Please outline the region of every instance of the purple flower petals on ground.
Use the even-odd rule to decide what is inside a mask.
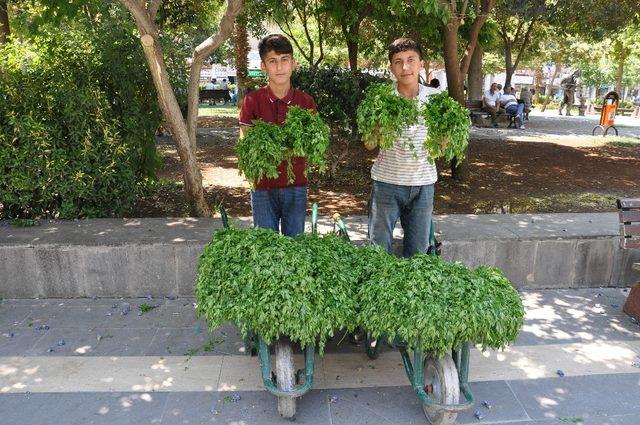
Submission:
[[[51,328],[47,325],[40,325],[35,328],[36,331],[41,330],[48,330]]]
[[[241,396],[237,393],[233,395],[233,401],[236,402],[240,401],[241,400]]]
[[[478,420],[482,420],[484,417],[478,409],[474,414],[474,417]]]
[[[66,343],[64,339],[60,339],[62,340],[59,340],[57,344],[58,346],[62,346],[66,345]]]
[[[55,351],[54,350],[53,347],[49,347],[47,350],[47,353],[51,353]]]
[[[489,410],[493,409],[492,408],[492,406],[490,402],[491,401],[486,400],[485,399],[482,403],[483,406]]]
[[[338,397],[334,395],[333,395],[329,397],[329,403],[336,403],[338,401]]]

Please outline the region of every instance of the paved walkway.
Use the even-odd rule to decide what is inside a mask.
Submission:
[[[567,144],[574,146],[582,144],[588,146],[603,142],[603,137],[591,137],[593,127],[599,124],[599,115],[590,115],[582,117],[574,115],[569,117],[565,116],[559,116],[556,110],[548,110],[543,113],[538,110],[533,110],[530,114],[525,130],[501,128],[472,128],[472,139],[499,139],[523,141],[548,142]],[[624,117],[616,117],[616,126],[621,137],[629,137],[640,138],[640,118]]]
[[[183,424],[215,423],[228,424],[285,424],[277,415],[274,397],[262,389],[257,358],[244,355],[240,335],[235,327],[227,326],[208,333],[205,323],[194,316],[193,299],[93,299],[3,300],[0,304],[0,411],[6,424],[80,424],[99,423],[118,424],[141,423]],[[597,289],[526,291],[521,292],[527,312],[526,323],[517,342],[503,352],[472,350],[470,381],[477,403],[473,409],[459,416],[459,424],[485,423],[546,424],[573,423],[638,425],[640,416],[640,326],[621,312],[627,289]],[[317,363],[315,388],[298,402],[297,424],[426,424],[418,399],[407,384],[398,352],[387,347],[376,361],[367,360],[362,348],[350,345],[337,335]],[[142,314],[141,305],[158,306]],[[491,411],[481,406],[483,399],[491,402]],[[473,417],[476,410],[484,419]]]

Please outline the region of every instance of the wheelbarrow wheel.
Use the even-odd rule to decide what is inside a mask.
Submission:
[[[430,355],[425,356],[424,363],[424,383],[425,391],[439,404],[457,404],[459,401],[459,380],[457,370],[454,362],[450,354],[446,354],[444,357],[440,358]],[[456,419],[457,413],[448,412],[427,404],[423,404],[423,409],[429,423],[433,425],[447,425],[454,424]]]
[[[276,343],[275,349],[276,361],[275,369],[276,373],[276,380],[278,388],[282,390],[292,390],[295,385],[295,367],[293,353],[291,345],[288,341],[279,340]],[[292,397],[278,396],[278,412],[283,418],[290,419],[294,418],[296,411],[296,398]]]

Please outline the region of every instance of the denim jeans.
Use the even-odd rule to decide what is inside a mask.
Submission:
[[[373,181],[369,210],[368,230],[370,242],[384,247],[387,252],[391,252],[391,242],[393,238],[393,230],[399,218],[404,231],[403,248],[403,256],[408,258],[419,252],[427,252],[429,241],[429,232],[433,209],[434,185],[414,186],[402,186],[377,181]]]
[[[520,118],[520,122],[522,125],[523,121],[524,111],[525,106],[524,103],[519,103],[517,104],[512,104],[508,105],[505,109],[505,112],[510,115],[514,115],[519,117]]]
[[[263,190],[257,190],[251,191],[251,205],[252,209],[254,226],[273,230],[292,237],[304,232],[304,226],[306,213],[307,195],[307,186],[297,186],[295,187],[279,188]]]

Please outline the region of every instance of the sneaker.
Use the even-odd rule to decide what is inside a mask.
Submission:
[[[520,125],[519,128],[520,129],[524,130],[525,128],[525,126],[524,125]]]

